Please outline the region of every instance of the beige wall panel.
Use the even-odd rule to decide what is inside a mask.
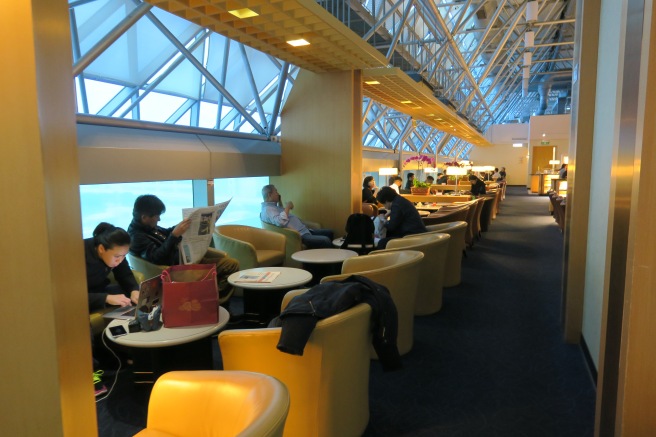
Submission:
[[[211,153],[211,165],[210,178],[230,178],[245,177],[268,176],[276,176],[280,175],[281,161],[281,157],[277,155],[226,153]]]
[[[47,0],[5,2],[0,19],[0,51],[6,59],[12,59],[11,68],[0,68],[0,92],[4,101],[0,108],[0,130],[3,134],[3,158],[0,173],[0,200],[3,205],[0,226],[3,230],[0,283],[4,309],[22,307],[23,311],[5,310],[0,320],[0,348],[4,357],[0,362],[0,372],[3,376],[0,411],[3,435],[17,436],[96,436],[96,417],[93,393],[87,297],[80,217],[74,110],[74,95],[71,72],[72,58],[67,3]]]
[[[295,205],[294,213],[303,218],[321,223],[325,227],[333,229],[338,235],[342,235],[348,214],[360,210],[362,174],[361,125],[361,86],[358,72],[346,72],[319,74],[300,71],[282,114],[282,176],[272,178],[272,183],[278,187],[284,201],[291,200]]]
[[[573,80],[572,99],[572,117],[570,127],[570,136],[568,174],[568,206],[566,210],[566,220],[564,240],[563,283],[563,323],[565,340],[570,343],[578,343],[581,338],[586,267],[586,256],[592,159],[597,78],[597,57],[599,38],[600,5],[595,2],[587,2],[577,0],[577,22],[575,36],[575,68],[579,74]]]
[[[656,429],[656,416],[653,409],[656,404],[656,351],[653,334],[656,330],[656,296],[654,292],[656,281],[656,235],[653,231],[653,219],[656,214],[656,197],[653,192],[656,181],[653,170],[641,172],[641,168],[650,169],[656,167],[656,129],[653,122],[653,115],[656,110],[656,39],[656,18],[651,5],[645,8],[645,28],[643,44],[643,65],[648,64],[643,73],[646,77],[640,88],[640,96],[645,99],[639,103],[645,108],[638,116],[638,131],[642,130],[642,142],[638,134],[638,144],[634,169],[633,200],[631,207],[631,223],[629,231],[630,236],[627,257],[626,304],[624,310],[620,388],[623,392],[619,397],[619,419],[621,435],[630,436],[645,436],[653,434]]]
[[[162,180],[179,180],[210,179],[210,165],[209,152],[205,150],[163,150],[79,147],[79,157],[80,183],[87,184],[157,181]]]
[[[476,165],[491,165],[499,168],[506,167],[507,181],[508,185],[529,185],[527,173],[528,160],[527,156],[528,150],[526,146],[519,148],[514,148],[511,143],[504,143],[502,144],[493,144],[489,147],[474,147],[470,153],[470,159]]]

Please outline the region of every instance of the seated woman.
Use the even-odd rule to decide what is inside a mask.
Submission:
[[[368,203],[377,204],[375,196],[378,189],[376,186],[375,181],[373,176],[366,176],[363,181],[362,198],[362,203]]]
[[[104,222],[96,227],[93,233],[93,237],[84,240],[87,282],[89,297],[89,311],[93,312],[103,308],[107,305],[127,306],[132,303],[137,304],[139,295],[139,288],[130,267],[125,259],[130,247],[130,236],[125,230]],[[113,272],[117,284],[110,285],[109,272]]]

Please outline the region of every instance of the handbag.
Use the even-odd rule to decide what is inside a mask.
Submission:
[[[162,313],[163,322],[165,327],[179,327],[212,324],[218,323],[218,289],[216,281],[216,266],[212,264],[192,264],[188,265],[177,265],[171,266],[164,270],[161,275],[163,292]]]

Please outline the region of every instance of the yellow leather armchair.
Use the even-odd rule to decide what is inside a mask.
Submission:
[[[289,392],[284,384],[271,376],[249,372],[225,371],[173,371],[162,375],[153,387],[148,406],[147,428],[135,435],[141,437],[277,437],[282,436],[290,404]]]
[[[224,225],[222,226],[217,226],[213,235],[214,245],[217,249],[224,251],[231,257],[239,261],[240,270],[244,270],[257,267],[265,267],[282,265],[285,259],[285,255],[286,237],[280,233],[270,231],[263,229],[248,226],[236,225]]]
[[[417,286],[421,261],[424,256],[422,252],[403,250],[359,256],[347,259],[342,265],[342,274],[324,277],[321,282],[345,279],[354,274],[364,276],[388,288],[393,301],[397,309],[398,317],[398,329],[397,346],[401,355],[408,353],[412,349],[413,339],[414,313]],[[377,358],[372,347],[371,352],[373,358]]]
[[[464,221],[457,221],[446,223],[426,226],[429,233],[445,233],[451,235],[447,256],[444,285],[446,287],[451,287],[460,284],[461,280],[461,275],[462,255],[465,249],[465,236],[468,224]]]
[[[304,350],[303,357],[280,352],[276,347],[282,328],[227,330],[220,333],[218,338],[225,370],[245,370],[269,374],[282,381],[290,390],[291,404],[284,435],[288,437],[338,437],[359,436],[365,431],[369,418],[368,388],[370,361],[369,350],[371,342],[370,326],[371,308],[366,304],[360,304],[344,312],[318,322]]]
[[[280,227],[261,221],[262,228],[266,230],[282,234],[286,237],[285,261],[283,266],[290,267],[294,267],[298,268],[302,267],[302,263],[294,260],[290,257],[295,253],[304,249],[301,238],[300,233],[293,229]],[[302,221],[309,229],[319,229],[320,225],[317,223]]]
[[[389,240],[386,249],[372,252],[372,254],[401,250],[417,250],[424,254],[420,267],[414,311],[414,315],[427,315],[437,313],[442,307],[442,296],[446,259],[450,237],[446,234],[416,234],[402,238]]]

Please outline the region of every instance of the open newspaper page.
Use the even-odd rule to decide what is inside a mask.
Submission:
[[[179,247],[183,264],[192,264],[199,263],[204,256],[212,240],[212,236],[216,222],[226,209],[231,200],[231,199],[213,206],[196,208],[186,208],[182,210],[183,219],[189,218],[191,222],[190,226],[182,236],[182,240]]]

